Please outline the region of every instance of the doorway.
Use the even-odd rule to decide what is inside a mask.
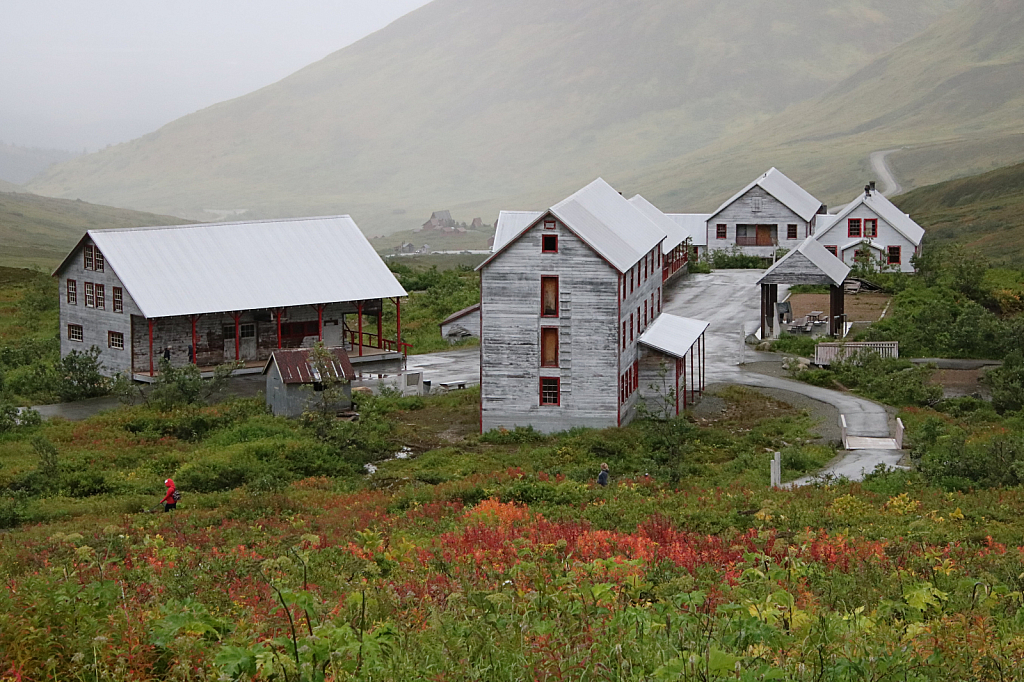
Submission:
[[[772,246],[775,242],[773,233],[777,230],[777,225],[756,225],[756,246]]]

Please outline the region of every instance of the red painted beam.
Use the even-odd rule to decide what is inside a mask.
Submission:
[[[357,323],[358,331],[358,356],[363,357],[363,333],[362,326],[363,328],[362,301],[359,302],[357,302],[357,315],[358,319]]]
[[[153,340],[153,319],[147,320],[148,324],[149,361],[149,373],[150,377],[154,376]]]

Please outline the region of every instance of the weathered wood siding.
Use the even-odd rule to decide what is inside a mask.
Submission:
[[[553,233],[541,224],[519,237],[481,271],[482,322],[481,339],[481,391],[482,429],[487,430],[529,425],[542,432],[557,432],[574,426],[601,427],[616,426],[618,405],[618,368],[616,363],[619,273],[562,224],[557,224],[558,253],[541,253],[541,235]],[[540,368],[540,327],[559,328],[559,368]],[[559,276],[559,318],[541,318],[541,276]],[[561,405],[540,406],[540,377],[561,378]]]
[[[284,384],[278,367],[275,362],[266,373],[266,403],[273,415],[295,418],[300,416],[307,410],[318,409],[322,403],[323,393],[315,391],[313,384]],[[340,399],[332,407],[338,411],[350,409],[352,405],[351,394],[351,384],[347,383],[339,387],[341,392]]]
[[[474,310],[453,321],[441,325],[441,337],[454,343],[464,337],[460,335],[452,335],[453,331],[459,329],[463,329],[469,333],[471,337],[479,338],[480,334],[480,314],[479,310]]]
[[[848,222],[850,218],[861,219],[863,232],[863,219],[878,219],[878,236],[870,240],[883,247],[894,246],[901,246],[901,257],[900,272],[915,272],[911,259],[917,247],[890,224],[880,217],[868,206],[861,204],[845,218],[831,226],[825,231],[817,235],[817,239],[822,245],[835,246],[840,250],[840,257],[852,268],[860,239],[849,237]],[[880,258],[887,258],[886,250],[882,250]]]
[[[647,255],[622,276],[626,287],[624,300],[621,289],[619,293],[621,309],[618,328],[619,346],[619,363],[621,375],[625,377],[639,359],[639,337],[650,325],[660,312],[660,304],[662,293],[662,272],[655,259],[655,272],[645,271],[644,260],[650,262],[651,254]],[[640,398],[640,392],[638,388],[628,396],[621,407],[621,425],[628,424],[636,415],[636,408]],[[622,328],[624,322],[627,329],[625,344],[622,343]],[[644,302],[648,303],[648,318],[644,320]],[[629,286],[631,272],[633,276],[633,287]]]
[[[651,415],[660,418],[670,418],[676,416],[676,359],[650,348],[641,347],[639,360],[640,378],[639,400]]]
[[[777,225],[778,248],[793,249],[808,236],[808,223],[790,209],[759,186],[755,186],[717,214],[710,217],[707,224],[708,246],[709,250],[731,250],[735,247],[744,253],[770,257],[774,251],[774,247],[766,246],[736,246],[737,225]],[[727,224],[727,239],[717,239],[717,228],[718,224]],[[789,224],[797,224],[797,239],[793,240],[788,239],[787,228]],[[762,206],[760,211],[754,211],[755,198],[760,198]]]
[[[764,277],[759,281],[763,284],[805,285],[830,285],[834,283],[829,276],[824,273],[800,251],[789,256],[784,263],[769,275]]]
[[[95,345],[100,351],[99,360],[104,368],[104,373],[112,376],[121,372],[129,372],[131,365],[131,316],[139,314],[138,308],[108,263],[102,272],[84,269],[83,248],[92,243],[86,240],[73,254],[69,262],[57,275],[59,282],[61,357],[67,356],[72,350],[85,351]],[[86,307],[85,282],[104,285],[105,299],[104,309]],[[108,333],[112,331],[123,333],[125,349],[109,348]],[[123,312],[113,313],[113,287],[123,288]],[[67,304],[67,283],[68,279],[75,280],[77,288],[77,304]],[[67,326],[71,324],[81,325],[83,330],[83,341],[70,341]]]

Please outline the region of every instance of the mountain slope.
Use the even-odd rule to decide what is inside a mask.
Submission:
[[[50,198],[24,193],[0,193],[0,265],[19,267],[36,265],[46,268],[57,264],[77,242],[87,230],[108,228],[179,224],[185,221],[178,218],[92,204],[79,201]]]
[[[706,197],[706,207],[729,193],[718,186],[725,177],[740,185],[761,169],[776,165],[825,201],[849,201],[856,189],[874,177],[867,160],[872,151],[905,147],[888,158],[902,186],[909,188],[1016,162],[1024,157],[1024,4],[1017,0],[974,0],[944,17],[919,36],[898,47],[818,97],[792,107],[774,117],[680,159],[634,175],[630,181],[648,188],[649,194],[671,203],[684,187],[689,197]]]
[[[634,0],[626,4],[618,0],[436,0],[381,31],[267,88],[179,119],[150,135],[56,167],[29,185],[36,192],[193,216],[204,208],[248,209],[251,215],[352,212],[369,231],[412,227],[438,208],[460,208],[477,215],[513,205],[547,205],[601,174],[619,176],[671,160],[820,92],[919,31],[962,0],[772,0]]]
[[[920,188],[894,199],[900,209],[911,214],[927,230],[926,247],[931,248],[947,243],[957,241],[979,250],[995,264],[1019,268],[1024,261],[1024,163],[983,174],[954,180]]]

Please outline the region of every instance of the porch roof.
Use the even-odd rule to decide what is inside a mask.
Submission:
[[[676,358],[683,358],[707,329],[710,322],[663,313],[657,318],[640,337],[638,342],[643,345]]]

